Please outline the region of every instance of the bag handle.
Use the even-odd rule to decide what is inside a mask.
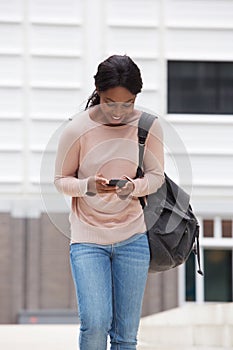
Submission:
[[[195,255],[197,256],[198,268],[197,272],[201,275],[204,276],[204,274],[201,268],[200,255],[199,237],[199,225],[197,225],[196,240],[196,244],[193,249]]]

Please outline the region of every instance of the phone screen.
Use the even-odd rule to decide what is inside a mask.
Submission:
[[[119,179],[111,179],[109,182],[108,186],[111,186],[124,187],[124,186],[128,181],[129,180]]]

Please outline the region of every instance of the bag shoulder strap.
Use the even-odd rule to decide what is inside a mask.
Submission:
[[[138,124],[138,142],[139,150],[138,165],[136,174],[136,178],[142,178],[144,174],[143,167],[143,161],[145,145],[148,133],[154,121],[157,117],[156,117],[145,112],[144,111],[140,117]],[[139,197],[139,201],[143,209],[145,206],[145,202],[144,197]]]
[[[146,139],[149,131],[155,119],[158,117],[145,112],[144,111],[140,117],[138,124],[138,133],[139,143],[144,144],[145,144]]]
[[[139,154],[138,165],[136,177],[142,177],[143,175],[143,160],[145,145],[148,134],[149,131],[155,119],[157,119],[157,117],[152,115],[145,112],[143,112],[139,120],[138,125],[138,136]]]

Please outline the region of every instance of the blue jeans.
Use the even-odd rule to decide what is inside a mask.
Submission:
[[[123,242],[107,245],[103,245],[80,243],[75,243],[70,245],[70,256],[72,273],[76,290],[80,321],[80,331],[79,342],[80,350],[105,350],[107,347],[107,338],[110,334],[111,346],[111,350],[129,350],[136,349],[137,339],[137,335],[140,319],[143,296],[147,278],[150,257],[148,241],[146,234],[138,234]]]

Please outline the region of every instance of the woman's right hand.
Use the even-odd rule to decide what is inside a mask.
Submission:
[[[87,186],[88,193],[94,193],[92,194],[101,193],[116,193],[116,189],[118,189],[114,186],[110,186],[106,185],[110,182],[105,178],[104,178],[102,174],[96,174],[98,175],[89,177],[88,182],[88,188]]]

